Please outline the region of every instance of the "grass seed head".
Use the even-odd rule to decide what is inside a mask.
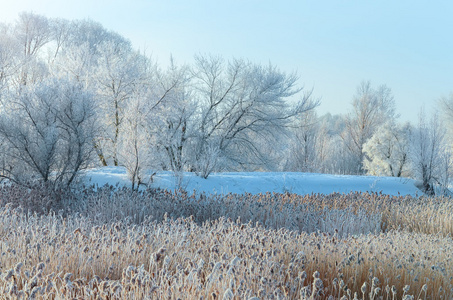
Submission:
[[[403,293],[405,294],[409,292],[410,288],[410,286],[409,285],[405,285],[403,289]]]
[[[10,269],[5,276],[4,280],[7,281],[9,281],[10,277],[11,279],[14,273],[14,269]]]
[[[364,282],[361,287],[361,290],[362,294],[365,294],[367,290],[367,282]]]
[[[65,274],[63,279],[66,285],[70,285],[71,284],[71,280],[70,280],[73,275],[72,273],[67,273]]]
[[[222,299],[225,300],[232,300],[234,298],[234,294],[232,290],[229,288],[224,292],[223,297]]]
[[[20,262],[16,264],[14,271],[16,275],[20,275],[21,270],[23,266],[23,264],[24,263]]]

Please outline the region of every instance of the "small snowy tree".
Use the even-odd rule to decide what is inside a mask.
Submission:
[[[289,150],[289,155],[286,169],[291,171],[310,172],[314,172],[318,170],[318,155],[323,155],[322,148],[323,144],[318,143],[321,129],[319,125],[319,120],[314,112],[308,112],[300,117],[299,124],[291,138],[291,142]]]
[[[319,123],[317,131],[316,144],[317,171],[322,173],[337,174],[349,174],[356,173],[355,157],[354,157],[346,146],[344,140],[341,135],[344,131],[346,127],[346,117],[339,115],[333,115],[329,114],[320,117],[318,121]]]
[[[434,195],[435,193],[434,184],[442,184],[447,175],[442,173],[445,170],[444,165],[446,161],[444,156],[446,152],[446,133],[445,129],[441,124],[437,114],[433,115],[429,123],[426,120],[424,112],[422,111],[419,116],[419,121],[418,125],[413,132],[411,142],[411,157],[412,167],[416,177],[421,181],[422,188],[425,193],[429,195]]]
[[[381,126],[371,138],[365,143],[363,148],[365,155],[363,163],[365,168],[370,175],[381,176],[392,176],[396,177],[407,176],[409,175],[409,150],[410,128],[409,124],[402,126],[398,125],[393,122],[388,122]]]
[[[440,194],[444,195],[451,196],[452,194],[450,190],[450,179],[452,175],[453,167],[453,155],[451,146],[451,142],[444,145],[444,149],[440,158],[440,170],[438,178],[438,182],[440,189]]]
[[[121,165],[125,167],[128,175],[132,183],[132,189],[138,188],[141,184],[145,183],[145,171],[150,165],[149,161],[151,157],[150,150],[152,135],[150,134],[146,125],[146,121],[148,114],[148,110],[145,96],[137,92],[135,92],[131,97],[125,110],[125,118],[121,129],[121,133],[119,137],[118,153],[118,157],[121,161]]]
[[[363,164],[364,160],[364,154],[363,147],[366,142],[374,133],[379,126],[386,122],[394,120],[395,116],[394,109],[394,100],[391,91],[387,86],[383,85],[376,89],[372,88],[370,81],[360,83],[352,103],[353,109],[348,115],[346,119],[346,130],[341,134],[346,146],[354,160],[355,173],[360,174],[364,172]]]

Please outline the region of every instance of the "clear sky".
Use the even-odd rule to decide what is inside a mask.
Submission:
[[[298,71],[300,83],[309,89],[314,88],[314,95],[321,98],[322,103],[318,110],[319,114],[329,112],[333,114],[346,113],[351,107],[351,100],[359,83],[363,80],[370,80],[374,86],[385,84],[391,88],[395,98],[397,112],[401,114],[401,121],[409,120],[415,122],[421,107],[425,106],[427,110],[436,103],[439,98],[453,92],[453,1],[384,0],[376,1],[359,0],[355,1],[340,0],[334,1],[297,0],[291,1],[243,0],[66,0],[0,0],[0,21],[9,22],[15,21],[20,12],[29,11],[51,17],[59,17],[67,19],[92,19],[130,39],[137,48],[145,49],[164,66],[171,54],[179,62],[191,62],[194,54],[205,53],[220,55],[226,58],[237,57],[264,64],[270,62],[286,72]]]

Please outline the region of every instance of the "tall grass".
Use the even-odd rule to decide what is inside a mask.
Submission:
[[[453,210],[448,198],[427,198],[393,197],[379,194],[315,195],[300,196],[288,194],[198,196],[181,192],[153,191],[134,192],[124,189],[103,188],[96,192],[86,189],[74,194],[46,195],[45,191],[29,191],[8,187],[1,190],[1,199],[14,201],[0,208],[0,294],[3,298],[70,299],[79,297],[85,299],[246,299],[254,297],[268,299],[355,299],[400,299],[413,297],[423,299],[453,299],[453,242],[450,237]],[[38,205],[40,198],[62,210],[46,213],[44,205],[38,213],[28,209]]]

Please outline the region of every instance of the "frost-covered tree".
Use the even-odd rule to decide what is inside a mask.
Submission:
[[[84,82],[85,86],[91,85],[95,85],[96,73],[102,56],[102,52],[108,48],[106,45],[115,45],[121,49],[121,45],[130,50],[130,42],[123,37],[116,33],[106,29],[99,23],[89,20],[82,20],[70,21],[59,19],[51,19],[52,46],[49,52],[50,56],[48,60],[53,70],[75,78],[78,82]]]
[[[23,86],[37,83],[44,80],[47,76],[47,66],[40,56],[40,53],[45,45],[51,41],[52,35],[49,21],[46,17],[32,13],[23,12],[19,16],[19,18],[12,29],[12,34],[19,44],[20,50],[21,71],[16,74],[16,86],[19,90]]]
[[[78,171],[89,163],[92,150],[92,140],[95,134],[95,111],[93,107],[93,97],[78,85],[64,80],[50,80],[36,85],[23,88],[20,93],[10,94],[10,97],[0,113],[0,138],[2,142],[2,153],[1,176],[21,184],[30,184],[36,182],[51,184],[54,188],[67,187],[75,180]]]
[[[370,81],[362,82],[359,86],[352,102],[353,108],[346,118],[346,130],[341,134],[347,148],[354,160],[354,165],[355,173],[360,174],[364,174],[363,162],[365,158],[363,148],[366,142],[374,133],[378,127],[384,123],[395,119],[394,104],[394,100],[390,89],[386,86],[382,85],[376,89],[372,88]]]
[[[22,47],[23,54],[27,56],[33,56],[37,55],[39,50],[50,41],[52,36],[49,21],[46,17],[32,13],[24,12],[19,15],[19,19],[16,23],[14,29],[15,36],[19,41]]]
[[[188,169],[188,164],[190,153],[187,153],[190,140],[193,136],[193,117],[195,113],[195,105],[192,101],[190,87],[191,74],[188,66],[177,66],[171,58],[169,68],[164,71],[161,70],[157,72],[157,78],[155,90],[158,91],[155,113],[149,118],[150,124],[154,129],[154,134],[156,138],[156,149],[160,153],[163,167],[164,169],[173,171],[178,173]]]
[[[410,125],[408,124],[402,126],[394,123],[395,122],[387,122],[378,128],[375,133],[364,145],[363,150],[365,154],[364,163],[363,161],[364,167],[368,174],[378,176],[391,176],[398,177],[410,175],[409,164]]]
[[[99,97],[99,108],[102,115],[103,131],[103,135],[97,144],[97,148],[101,152],[104,159],[102,162],[105,166],[110,160],[113,165],[117,166],[121,164],[119,160],[118,153],[119,141],[124,120],[127,103],[134,91],[141,88],[140,84],[147,84],[146,80],[148,75],[146,69],[148,62],[146,58],[139,53],[132,50],[131,45],[120,40],[121,41],[112,41],[102,44],[99,48],[99,57],[94,75],[92,80],[95,81],[96,93]]]
[[[57,18],[55,19],[50,19],[49,22],[52,46],[48,54],[48,61],[49,65],[52,65],[63,49],[67,43],[71,35],[71,33],[75,26],[71,21],[64,19]]]
[[[96,55],[90,51],[90,46],[86,43],[79,44],[81,45],[61,49],[61,55],[57,56],[52,63],[50,71],[54,77],[67,77],[83,85],[85,89],[90,89],[94,90],[94,83],[92,79],[94,72],[94,68],[96,65]]]
[[[313,123],[315,130],[315,138],[307,139],[308,140],[316,140],[316,143],[308,148],[313,150],[315,153],[315,159],[312,163],[316,172],[335,174],[350,174],[355,172],[354,165],[354,159],[351,154],[345,146],[344,141],[341,136],[341,133],[346,129],[346,122],[344,117],[340,115],[331,115],[329,113],[317,118],[315,123]]]
[[[423,191],[430,196],[435,194],[434,184],[441,184],[446,181],[444,177],[448,177],[448,172],[444,172],[450,168],[445,168],[445,162],[451,161],[446,142],[446,132],[445,128],[441,123],[437,114],[433,115],[430,121],[427,122],[424,111],[422,111],[419,116],[419,120],[418,125],[414,128],[411,141],[411,156],[412,168],[416,178],[420,180]]]
[[[186,164],[186,148],[191,118],[194,113],[186,89],[189,74],[186,67],[178,67],[171,59],[170,66],[165,70],[161,70],[155,66],[148,72],[149,76],[145,82],[138,82],[125,104],[124,119],[120,128],[118,157],[122,166],[126,167],[127,171],[135,186],[145,182],[145,170],[158,168],[178,172],[182,171]]]
[[[11,83],[11,77],[16,74],[19,69],[20,64],[16,54],[20,52],[19,44],[16,39],[8,33],[8,25],[0,25],[0,98],[1,100],[2,91],[8,90]]]
[[[286,170],[290,171],[309,172],[315,172],[319,170],[319,162],[322,158],[317,156],[321,156],[324,154],[323,149],[324,144],[321,141],[321,129],[318,118],[313,110],[312,111],[300,116],[299,125],[293,134],[290,138],[291,139]]]
[[[297,76],[293,74],[287,75],[271,65],[267,66],[256,65],[246,61],[237,59],[227,62],[218,57],[208,56],[197,56],[195,66],[193,70],[195,90],[193,97],[197,104],[196,127],[194,131],[197,135],[193,144],[194,159],[192,165],[195,171],[203,177],[207,177],[213,170],[223,170],[227,168],[241,170],[246,166],[252,168],[265,165],[269,162],[260,143],[279,143],[279,139],[287,127],[294,123],[296,117],[316,107],[318,103],[312,100],[309,93],[305,93],[296,105],[289,105],[286,99],[299,93],[303,90],[296,86]]]
[[[446,126],[448,130],[447,131],[450,138],[453,139],[453,92],[446,96],[441,98],[439,102],[440,110],[442,113],[441,115],[445,121]]]
[[[132,183],[132,190],[137,188],[146,181],[145,176],[146,168],[150,167],[150,160],[152,156],[151,149],[151,145],[153,137],[147,125],[147,120],[149,111],[146,95],[136,90],[131,96],[130,100],[127,105],[124,112],[125,116],[122,125],[122,129],[118,141],[118,157],[122,166],[126,168],[128,176]]]

